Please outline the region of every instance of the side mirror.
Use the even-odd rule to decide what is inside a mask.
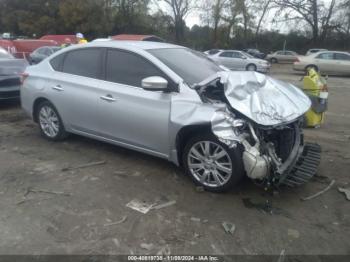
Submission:
[[[156,76],[151,76],[153,77],[148,77],[143,79],[142,82],[142,87],[144,90],[151,91],[164,91],[168,90],[168,81],[162,77]]]

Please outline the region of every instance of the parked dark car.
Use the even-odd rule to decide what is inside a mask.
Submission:
[[[0,101],[5,100],[11,100],[18,99],[20,95],[21,74],[22,74],[28,65],[27,61],[24,59],[16,59],[4,49],[0,47]]]
[[[28,59],[30,64],[37,64],[62,48],[55,46],[45,46],[37,49],[30,54]]]
[[[257,49],[247,49],[245,52],[255,57],[255,58],[264,59],[266,56],[266,54],[262,52],[261,52]]]

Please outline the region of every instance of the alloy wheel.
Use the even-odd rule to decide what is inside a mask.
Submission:
[[[218,144],[211,141],[200,141],[193,145],[189,151],[187,158],[188,163],[188,167],[191,173],[196,180],[205,186],[214,188],[223,186],[229,181],[232,175],[232,162],[230,157],[227,151],[223,147]]]
[[[41,108],[39,114],[39,121],[41,128],[45,135],[51,138],[55,138],[58,134],[60,129],[60,125],[58,116],[52,108],[46,105],[42,107]]]

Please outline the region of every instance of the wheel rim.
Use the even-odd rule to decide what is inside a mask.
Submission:
[[[226,150],[220,145],[210,141],[202,141],[193,145],[189,151],[187,159],[188,163],[188,167],[190,171],[194,178],[204,186],[213,187],[219,187],[224,185],[228,182],[232,175],[232,162]]]
[[[41,128],[45,135],[52,138],[57,136],[59,132],[59,120],[57,115],[55,112],[51,107],[47,106],[43,106],[40,110],[39,115],[39,120]]]
[[[248,65],[248,71],[255,71],[255,66],[254,65],[250,65],[249,67]]]

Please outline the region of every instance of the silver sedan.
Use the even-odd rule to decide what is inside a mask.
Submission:
[[[283,84],[257,72],[235,72],[225,71],[204,55],[184,47],[162,43],[122,41],[104,41],[69,47],[54,54],[37,65],[29,67],[25,72],[21,92],[22,107],[38,125],[44,138],[53,141],[60,141],[70,133],[74,133],[142,152],[166,159],[184,168],[193,181],[207,190],[218,192],[227,190],[239,182],[245,174],[263,186],[276,186],[280,184],[295,185],[312,177],[315,169],[307,169],[308,173],[297,175],[306,177],[293,181],[294,165],[302,165],[302,148],[309,148],[303,143],[299,121],[310,106],[310,101],[300,90],[288,84]],[[313,155],[312,161],[319,159]],[[243,90],[247,85],[247,91]],[[316,161],[313,166],[317,167]]]
[[[249,54],[242,51],[232,50],[221,50],[216,53],[212,55],[209,55],[209,58],[213,60],[219,64],[225,66],[231,70],[238,71],[256,71],[265,73],[269,71],[271,66],[270,63],[262,59],[255,58]]]

